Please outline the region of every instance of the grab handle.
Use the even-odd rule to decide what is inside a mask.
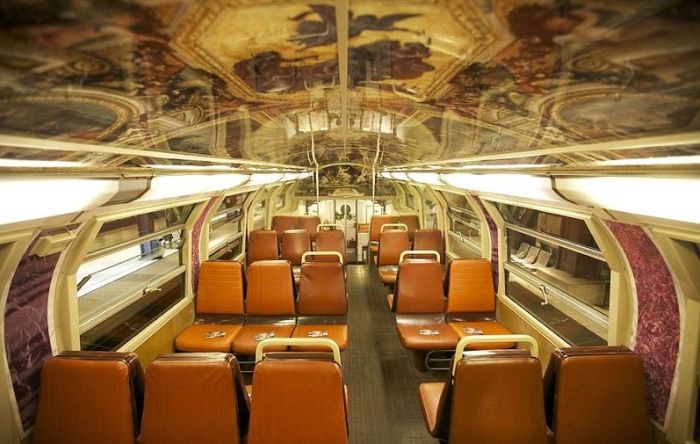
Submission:
[[[507,335],[472,335],[463,337],[458,343],[456,348],[452,371],[453,375],[454,375],[457,365],[467,345],[478,343],[495,343],[512,342],[521,343],[529,345],[530,352],[531,356],[537,357],[539,353],[539,348],[538,344],[534,338],[528,335],[520,334],[511,334]]]
[[[263,359],[264,353],[264,349],[269,346],[305,346],[314,345],[327,347],[332,351],[335,362],[341,365],[340,351],[336,342],[330,339],[324,338],[269,338],[263,340],[257,345],[255,359],[256,364]]]

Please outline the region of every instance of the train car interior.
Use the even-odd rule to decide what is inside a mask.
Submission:
[[[700,1],[682,0],[4,0],[0,2],[0,377],[0,442],[4,444],[439,444],[700,444]]]

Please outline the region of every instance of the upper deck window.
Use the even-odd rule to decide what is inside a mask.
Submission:
[[[573,345],[604,344],[607,337],[610,281],[610,269],[605,260],[584,220],[527,208],[504,204],[496,204],[506,222],[507,253],[508,257],[505,267],[507,274],[506,294],[536,317],[566,341]]]
[[[209,247],[210,257],[218,259],[229,259],[236,256],[242,252],[242,244],[244,213],[243,205],[249,193],[245,193],[228,196],[226,196],[216,211],[210,222],[209,241]]]
[[[183,296],[184,269],[182,255],[185,233],[185,223],[194,206],[188,205],[141,214],[103,223],[84,260],[77,272],[77,290],[81,339],[83,349],[96,350],[109,350],[117,348],[177,301]]]
[[[462,257],[477,257],[481,250],[481,221],[465,196],[460,194],[447,192],[442,192],[442,195],[445,199],[447,203],[448,233],[452,241],[452,251]]]

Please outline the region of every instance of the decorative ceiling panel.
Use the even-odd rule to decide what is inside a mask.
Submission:
[[[326,185],[347,179],[367,185],[379,138],[380,166],[499,154],[515,157],[541,149],[625,140],[656,135],[677,135],[700,130],[700,5],[691,0],[677,2],[504,0],[349,1],[347,130],[343,129],[338,61],[337,23],[334,1],[237,0],[185,1],[155,0],[115,1],[99,0],[68,0],[59,2],[5,1],[0,6],[0,134],[110,145],[155,151],[311,165],[312,136],[316,157],[329,178]],[[143,163],[130,157],[66,152],[61,158],[106,168]],[[633,150],[579,156],[575,149],[556,156],[557,162],[572,165],[591,163],[592,159],[635,157]],[[650,147],[647,152],[660,157],[688,151]],[[37,152],[19,153],[4,147],[3,157],[30,158]]]

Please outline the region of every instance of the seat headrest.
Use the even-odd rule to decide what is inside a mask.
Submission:
[[[132,353],[100,352],[81,352],[74,351],[63,353],[47,361],[42,368],[40,397],[33,437],[34,443],[75,442],[86,442],[133,443],[138,435],[143,401],[143,371],[136,355]]]
[[[301,265],[301,275],[299,287],[299,295],[297,303],[298,313],[301,316],[328,315],[347,315],[347,305],[346,286],[343,266],[338,262],[306,262]]]
[[[311,238],[308,230],[304,229],[295,229],[293,230],[286,230],[282,236],[282,249],[281,254],[282,258],[291,261],[293,265],[301,265],[302,254],[311,250]]]
[[[199,281],[196,302],[196,313],[215,314],[243,314],[244,285],[243,270],[241,263],[234,261],[210,261],[203,262],[200,266]]]
[[[343,231],[337,230],[325,230],[317,233],[316,238],[316,245],[315,249],[318,251],[337,251],[342,255],[344,264],[347,262],[345,239]],[[312,259],[316,261],[332,261],[336,259],[326,256],[319,256]]]
[[[443,236],[441,231],[436,229],[423,229],[419,230],[416,230],[414,234],[414,241],[413,250],[431,250],[436,251],[440,254],[441,260],[444,260],[444,252],[445,248]]]
[[[249,238],[247,256],[246,254],[247,264],[251,264],[260,260],[276,260],[279,256],[279,250],[277,232],[273,230],[255,230],[250,232]]]
[[[399,263],[400,255],[402,252],[410,249],[410,240],[407,232],[402,230],[388,230],[381,233],[379,247],[377,266],[390,265],[398,265]]]
[[[294,282],[291,265],[288,261],[284,260],[257,261],[248,267],[248,284],[246,302],[246,314],[256,316],[295,315],[294,300]]]
[[[375,215],[371,217],[370,224],[370,241],[379,241],[380,235],[381,226],[385,224],[396,223],[398,219],[397,216],[389,215]]]
[[[492,270],[490,262],[485,259],[459,259],[451,262],[448,277],[448,313],[495,312],[495,295]]]
[[[405,259],[399,266],[394,299],[394,307],[397,314],[443,313],[445,309],[445,299],[443,290],[442,271],[440,264],[434,260],[424,259]]]
[[[241,443],[249,416],[249,402],[237,360],[232,354],[222,353],[182,353],[161,355],[148,365],[146,373],[146,392],[142,434],[140,443],[145,444],[157,444],[173,442],[222,442]]]

